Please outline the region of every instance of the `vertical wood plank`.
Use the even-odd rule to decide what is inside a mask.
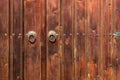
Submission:
[[[87,64],[88,70],[88,79],[91,80],[101,80],[102,76],[101,78],[101,68],[100,64],[101,66],[100,61],[101,58],[100,55],[101,57],[100,52],[100,0],[88,0],[88,17],[87,15],[88,21],[87,31],[88,33],[87,32],[88,39],[87,37],[88,41],[87,46],[88,47],[88,51],[87,56],[88,60]]]
[[[85,48],[85,42],[86,40],[84,35],[86,34],[85,31],[86,24],[85,26],[86,20],[86,0],[80,0],[82,1],[78,0],[75,0],[75,23],[76,21],[75,26],[76,26],[75,29],[75,35],[74,33],[75,37],[75,44],[74,42],[75,47],[74,50],[75,48],[75,53],[73,53],[77,55],[75,55],[76,57],[76,61],[75,66],[76,64],[75,69],[75,79],[78,80],[86,80],[86,70],[87,72],[86,67],[86,55],[85,51],[86,53]]]
[[[116,65],[116,80],[119,80],[120,78],[120,38],[115,38],[114,36],[114,42],[113,40],[114,44],[114,55],[115,53],[114,64]],[[114,34],[116,32],[120,32],[120,0],[115,0],[114,3],[114,10],[115,16],[114,14],[115,19],[114,24]],[[116,63],[117,64],[115,64],[115,63]]]
[[[24,53],[24,80],[41,80],[41,41],[40,43],[41,35],[40,37],[41,33],[41,29],[43,26],[42,20],[43,16],[42,17],[43,13],[42,13],[44,9],[43,6],[44,0],[24,0],[24,36],[25,36],[24,39],[24,50],[25,48]],[[37,37],[35,42],[33,43],[31,43],[25,35],[26,35],[29,31],[35,31],[37,33]]]
[[[9,56],[9,36],[8,38],[9,30],[9,0],[3,0],[5,1],[1,0],[0,1],[0,43],[1,41],[0,46],[0,80],[8,80],[9,78],[8,74],[9,76],[9,62],[8,64]]]
[[[102,11],[102,30],[103,36],[102,40],[103,38],[102,44],[103,50],[102,48],[103,63],[103,79],[106,80],[115,80],[115,74],[116,76],[114,63],[112,63],[113,54],[116,54],[114,53],[113,52],[113,39],[111,35],[112,34],[113,34],[114,27],[113,24],[112,20],[113,21],[112,19],[113,17],[112,18],[113,14],[113,1],[111,0],[102,0],[102,9],[101,7]]]
[[[54,43],[53,41],[53,43],[48,40],[48,36],[47,39],[47,46],[46,44],[47,48],[47,80],[60,80],[60,59],[59,44],[60,40],[59,42],[59,35],[57,39]],[[51,29],[52,30],[53,30],[57,32],[58,35],[60,31],[60,0],[47,0],[47,6],[46,4],[47,8],[47,16],[46,14],[47,18],[47,35]]]
[[[10,68],[9,72],[10,70],[10,75],[9,76],[10,80],[13,80],[13,49],[12,51],[13,47],[13,42],[12,37],[13,39],[11,32],[12,32],[11,27],[13,27],[13,0],[11,0],[9,4],[11,5],[9,5],[10,9],[9,11],[11,12],[9,12],[10,20],[9,18],[10,22],[9,20],[10,24],[10,42],[9,40],[10,44],[10,62],[9,60],[10,63],[9,70]]]
[[[47,51],[46,40],[47,42],[46,38],[47,34],[46,33],[47,29],[46,31],[47,28],[46,27],[47,23],[46,25],[46,16],[47,18],[46,13],[46,6],[47,8],[46,4],[46,0],[42,0],[41,7],[43,9],[41,13],[40,11],[41,15],[41,20],[42,18],[41,23],[41,36],[40,34],[41,38],[40,41],[41,39],[41,80],[46,80],[47,73],[46,70],[47,72],[46,68],[47,70],[46,66],[47,68],[46,63],[47,65],[46,61],[47,63],[47,57],[45,56],[47,56],[46,52],[47,54]]]
[[[75,74],[74,71],[74,49],[73,50],[74,46],[73,42],[74,38],[73,33],[75,25],[74,27],[74,14],[75,16],[74,11],[75,8],[73,7],[75,6],[74,4],[74,0],[68,0],[70,1],[66,0],[62,0],[62,5],[61,3],[62,7],[62,23],[63,35],[62,33],[63,39],[63,46],[62,61],[63,61],[62,65],[63,63],[62,68],[62,80],[74,80],[75,76],[73,75]]]
[[[111,78],[112,76],[111,80],[116,80],[116,71],[117,71],[116,67],[117,63],[116,65],[117,61],[116,55],[117,57],[115,50],[116,50],[115,46],[114,42],[115,44],[115,39],[112,35],[111,37],[111,48],[110,46],[111,50],[111,65],[112,63],[111,75],[112,75]],[[111,0],[111,7],[112,5],[111,10],[111,34],[114,34],[115,32],[115,0]]]
[[[22,21],[23,23],[22,18],[23,16],[22,11],[23,11],[22,7],[23,3],[22,5],[22,0],[11,0],[10,3],[10,24],[11,28],[10,33],[11,34],[10,39],[10,70],[11,68],[10,73],[10,80],[22,80],[22,46],[23,48],[22,44],[23,46],[22,42],[23,40],[22,33],[23,35],[22,30],[23,25]]]

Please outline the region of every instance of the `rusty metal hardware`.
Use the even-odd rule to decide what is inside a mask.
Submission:
[[[28,39],[31,43],[35,42],[37,35],[38,34],[34,31],[29,31],[27,34]]]
[[[115,37],[120,37],[120,32],[117,32],[112,35]]]
[[[51,30],[50,32],[49,30],[48,37],[49,41],[51,42],[55,42],[57,38],[58,34],[53,30]]]

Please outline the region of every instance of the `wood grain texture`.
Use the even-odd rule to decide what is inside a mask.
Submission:
[[[0,43],[1,41],[0,46],[0,80],[8,80],[9,78],[9,62],[8,64],[9,56],[9,35],[8,37],[9,33],[9,0],[3,0],[5,1],[1,0],[0,1]],[[7,36],[4,35],[7,34]]]
[[[120,38],[114,38],[114,42],[113,40],[114,46],[114,51],[113,55],[114,53],[114,58],[112,59],[114,59],[113,63],[115,67],[116,65],[116,80],[119,80],[120,78]],[[114,3],[114,32],[120,32],[120,0],[115,0]]]
[[[101,16],[102,14],[102,31],[103,35],[104,35],[102,40],[103,40],[102,46],[102,50],[103,64],[103,79],[106,80],[115,80],[115,75],[116,75],[115,71],[115,67],[113,63],[112,62],[113,55],[111,55],[116,53],[113,53],[113,40],[112,36],[109,35],[112,34],[114,29],[112,21],[113,11],[115,11],[111,9],[113,9],[113,1],[111,0],[102,0],[102,4],[101,2],[102,6],[101,10],[102,8],[101,12],[102,10]]]
[[[116,32],[120,32],[120,0],[0,0],[0,58],[0,80],[119,80],[120,78],[120,38],[111,35]],[[50,42],[48,38],[48,34],[51,29],[57,32],[58,36],[55,42]],[[26,35],[30,31],[34,31],[38,34],[35,42],[31,43]]]
[[[11,27],[10,32],[11,36],[10,37],[10,80],[22,80],[22,69],[23,71],[22,66],[23,66],[22,61],[23,60],[22,57],[22,51],[23,53],[22,48],[23,47],[22,44],[23,46],[22,40],[23,42],[23,38],[22,33],[23,35],[22,31],[23,33],[22,29],[23,25],[22,21],[23,23],[22,16],[23,18],[22,11],[23,11],[22,7],[23,9],[22,4],[23,6],[22,0],[11,0],[10,3],[10,29]]]
[[[100,33],[100,0],[88,0],[88,5],[87,3],[88,7],[88,11],[87,15],[88,14],[87,18],[88,20],[88,24],[87,28],[88,26],[87,30],[88,34],[87,33],[88,37],[88,44],[87,42],[88,51],[87,56],[88,60],[87,65],[88,69],[88,73],[87,76],[88,74],[88,79],[93,80],[102,80],[101,77],[102,79],[100,72],[101,72],[100,63],[100,57],[101,59],[100,54],[101,54],[100,51],[100,35],[99,37]]]
[[[55,42],[51,42],[49,41],[47,36],[46,35],[47,39],[47,80],[60,80],[60,60],[59,45],[59,35],[56,41]],[[47,26],[46,25],[47,29],[47,35],[50,30],[53,30],[57,32],[58,35],[60,30],[59,27],[60,29],[60,0],[47,0],[47,6],[46,4],[47,8],[47,16],[46,14],[47,18],[47,24],[46,22]]]
[[[75,0],[75,23],[76,21],[75,26],[76,26],[75,29],[75,35],[74,33],[75,37],[74,46],[75,44],[74,50],[75,52],[74,53],[76,57],[75,70],[76,75],[75,73],[75,79],[78,80],[86,80],[86,71],[87,73],[86,64],[86,55],[85,51],[86,53],[85,48],[85,42],[86,40],[84,34],[87,34],[85,33],[86,31],[85,32],[86,24],[85,26],[86,20],[86,0],[80,0],[82,1],[78,0]]]
[[[74,6],[74,0],[68,0],[70,1],[66,0],[62,0],[62,5],[61,3],[62,7],[62,11],[61,9],[62,15],[62,21],[61,25],[62,23],[63,35],[62,33],[63,39],[62,38],[63,42],[63,43],[62,47],[63,45],[62,60],[63,61],[62,65],[63,63],[62,68],[62,74],[61,72],[62,76],[62,80],[74,80],[75,76],[74,73],[75,75],[74,70],[74,47],[73,42],[74,38],[73,34],[74,36],[73,32],[74,34],[73,30],[74,32],[74,16],[75,18],[74,14],[75,16],[74,12],[75,6],[74,8],[75,4]]]
[[[47,57],[45,56],[47,56],[46,52],[47,54],[47,50],[46,41],[47,43],[46,36],[47,36],[46,31],[47,31],[46,28],[47,30],[46,24],[47,26],[46,21],[46,16],[47,18],[46,13],[46,9],[47,5],[46,7],[46,1],[45,0],[41,0],[43,1],[40,3],[42,11],[41,13],[40,11],[41,15],[41,20],[42,18],[41,23],[41,36],[40,34],[41,40],[40,38],[41,42],[41,80],[46,80],[47,72],[46,73],[47,69],[46,71],[47,67],[46,69],[47,65],[46,67],[47,63],[46,64],[47,61]]]
[[[40,12],[42,12],[44,8],[40,6],[42,5],[40,4],[42,4],[44,0],[24,0],[24,80],[40,80],[41,78],[41,44],[40,40],[41,36],[40,37],[41,33],[41,27],[43,27],[42,25],[44,24],[40,22],[42,22],[42,17],[40,17],[44,14]],[[37,33],[37,37],[35,42],[33,43],[30,42],[26,36],[26,34],[30,31],[35,31]]]

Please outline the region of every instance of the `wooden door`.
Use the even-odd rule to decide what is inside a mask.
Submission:
[[[9,29],[8,31],[9,27],[9,1],[7,0],[2,1],[2,0],[0,2],[0,43],[1,41],[0,46],[0,80],[8,80],[9,66],[9,61],[8,56],[9,58],[9,35],[8,37]]]
[[[0,80],[119,80],[120,76],[120,18],[120,0],[1,0],[0,3]],[[50,37],[50,32],[55,33],[51,35],[53,37]]]

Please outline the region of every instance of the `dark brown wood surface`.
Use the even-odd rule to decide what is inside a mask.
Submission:
[[[87,20],[86,15],[86,1],[85,0],[79,1],[80,0],[75,0],[75,27],[76,25],[75,29],[75,33],[74,36],[75,34],[74,46],[75,44],[74,48],[74,52],[76,60],[75,63],[75,79],[78,80],[85,80],[86,78],[86,74],[87,76],[86,71],[87,73],[86,64],[86,57],[85,46],[85,42],[86,40],[84,35],[86,34],[85,27],[86,29],[86,18]]]
[[[40,35],[41,39],[40,37],[41,45],[41,80],[46,80],[46,75],[47,77],[46,72],[47,74],[46,70],[47,71],[46,69],[47,65],[46,67],[47,56],[46,58],[47,53],[46,55],[47,50],[45,49],[47,49],[46,42],[47,42],[46,39],[46,28],[47,30],[46,25],[46,1],[45,0],[41,0],[41,3],[40,3],[42,11],[40,12],[41,14],[40,13],[41,17],[41,20],[42,18],[41,23],[41,34]]]
[[[55,42],[54,43],[49,41],[47,37],[47,46],[46,44],[47,48],[46,51],[47,49],[47,57],[46,55],[47,59],[47,80],[60,80],[60,60],[59,45],[59,39],[55,40],[57,41]],[[46,7],[47,5],[47,16],[46,14],[47,18],[47,22],[46,24],[47,28],[46,32],[47,30],[47,35],[51,29],[52,30],[53,30],[57,32],[58,34],[59,32],[60,28],[59,30],[60,22],[60,0],[47,0],[46,4],[47,3]]]
[[[101,71],[100,64],[100,57],[101,59],[100,55],[101,57],[100,52],[100,35],[99,37],[100,33],[100,0],[88,0],[87,5],[88,5],[87,8],[87,16],[88,14],[87,19],[87,29],[86,27],[87,32],[87,36],[88,38],[87,42],[86,46],[87,44],[87,50],[86,48],[87,52],[87,59],[88,59],[87,64],[87,68],[88,72],[87,70],[88,74],[87,72],[88,79],[93,80],[101,80],[101,74],[100,76]]]
[[[47,66],[47,80],[60,80],[60,59],[59,44],[59,37],[58,35],[58,39],[54,42],[50,42],[48,39],[47,35],[46,34],[47,40],[46,38],[47,44],[46,43],[47,49],[47,57],[46,55],[47,59],[47,64],[46,62]],[[46,25],[47,29],[46,30],[48,35],[49,31],[53,30],[57,32],[59,35],[60,28],[60,0],[47,0],[46,4],[47,8],[47,12],[46,17],[47,15],[46,21]]]
[[[120,78],[120,37],[116,37],[111,34],[113,34],[120,31],[120,0],[1,0],[0,3],[0,80],[119,80]],[[38,34],[35,42],[31,43],[28,39],[26,34],[30,31],[34,31]],[[50,30],[55,30],[58,36],[55,42],[50,42],[48,38],[48,34]]]
[[[40,38],[41,32],[41,28],[43,24],[41,23],[42,21],[42,16],[41,14],[43,13],[41,13],[43,9],[41,5],[43,1],[44,0],[24,0],[24,80],[40,80],[41,78],[41,44],[40,40],[41,36]],[[33,43],[31,43],[28,39],[26,35],[29,31],[35,31],[37,33],[37,37],[35,42]]]
[[[9,33],[9,0],[3,0],[5,1],[1,0],[0,1],[0,80],[8,80],[9,78],[9,35],[8,37]]]
[[[74,14],[75,16],[74,11],[75,6],[74,2],[75,4],[74,0],[68,0],[70,1],[66,0],[62,0],[61,7],[62,8],[61,11],[62,14],[61,15],[62,21],[61,21],[63,33],[62,34],[63,38],[63,42],[62,49],[63,47],[62,54],[62,74],[61,72],[62,76],[62,80],[73,80],[75,79],[75,75],[73,74],[75,74],[74,69],[74,44],[73,46],[74,40],[74,34],[73,34],[75,26],[74,28],[74,18],[75,18]]]
[[[19,1],[15,0],[11,0],[10,3],[10,10],[11,8],[10,13],[10,80],[22,80],[23,76],[22,77],[23,73],[22,75],[23,68],[22,70],[23,63],[22,65],[23,56],[22,58],[23,52],[23,48],[22,50],[23,44],[23,35],[22,37],[23,33],[23,23],[22,18],[23,20],[23,13],[22,15],[23,9],[23,4],[22,0],[17,0]]]

